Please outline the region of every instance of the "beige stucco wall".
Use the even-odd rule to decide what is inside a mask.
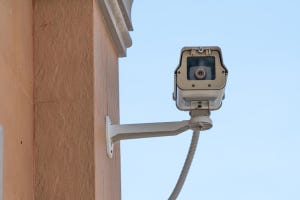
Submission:
[[[35,101],[35,195],[36,199],[88,199],[115,200],[120,199],[120,163],[118,153],[114,160],[108,159],[106,155],[105,130],[104,118],[108,112],[112,115],[114,120],[118,122],[118,58],[104,24],[103,18],[95,1],[73,0],[66,1],[54,0],[50,1],[36,1],[34,7],[34,31]]]
[[[93,5],[92,1],[80,0],[70,0],[66,1],[56,0],[49,1],[37,0],[34,4],[34,72],[35,82],[34,86],[35,114],[35,134],[34,147],[35,175],[35,199],[39,200],[56,199],[94,199],[94,161],[93,94],[93,25],[92,21],[93,11]]]
[[[119,123],[118,68],[118,53],[108,31],[101,12],[95,0],[0,0],[0,122],[4,130],[4,175],[3,184],[4,200],[19,199],[25,200],[70,199],[80,199],[117,200],[121,199],[120,188],[120,167],[119,146],[115,144],[114,159],[109,159],[106,154],[105,131],[105,116],[109,114],[113,122]]]
[[[94,119],[95,143],[95,173],[96,200],[103,200],[109,199],[114,200],[121,200],[120,165],[120,152],[119,145],[115,145],[114,154],[113,159],[109,159],[106,154],[105,123],[105,117],[108,113],[114,123],[119,123],[119,88],[118,65],[118,56],[109,35],[103,22],[103,18],[97,6],[94,6],[94,65],[94,104],[95,108]]]
[[[33,133],[34,129],[33,94],[33,51],[32,28],[32,4],[31,0],[1,0],[0,3],[0,91],[0,124],[2,124],[4,133],[4,162],[3,185],[3,200],[9,200],[18,199],[33,200]]]

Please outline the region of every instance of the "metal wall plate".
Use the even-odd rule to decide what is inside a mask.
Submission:
[[[111,134],[111,121],[109,116],[106,116],[106,138],[107,154],[109,158],[112,158],[113,154],[113,144]]]

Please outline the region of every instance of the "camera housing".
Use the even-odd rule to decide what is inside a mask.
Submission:
[[[204,46],[202,47],[184,47],[181,52],[180,61],[178,66],[175,71],[174,82],[174,89],[173,98],[176,102],[176,105],[179,110],[189,111],[196,110],[216,110],[220,108],[222,104],[222,101],[225,97],[225,88],[228,74],[228,70],[223,63],[221,49],[216,46]]]

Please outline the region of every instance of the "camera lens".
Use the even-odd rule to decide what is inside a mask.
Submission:
[[[194,75],[196,78],[196,79],[201,80],[199,79],[204,79],[206,76],[206,72],[204,68],[199,68],[195,70]]]
[[[188,57],[187,60],[187,80],[215,80],[215,68],[216,70],[215,62],[215,58],[212,56],[200,56],[196,57]]]

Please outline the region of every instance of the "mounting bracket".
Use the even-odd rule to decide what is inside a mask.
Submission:
[[[190,120],[187,120],[172,122],[144,123],[138,124],[126,124],[122,125],[112,124],[109,116],[106,116],[106,136],[107,154],[110,159],[113,155],[113,146],[115,142],[122,140],[131,139],[146,138],[151,137],[172,136],[177,135],[185,131],[190,129],[195,130],[195,129],[203,131],[212,128],[212,122],[209,115],[195,115],[197,116],[190,115],[192,116]]]

